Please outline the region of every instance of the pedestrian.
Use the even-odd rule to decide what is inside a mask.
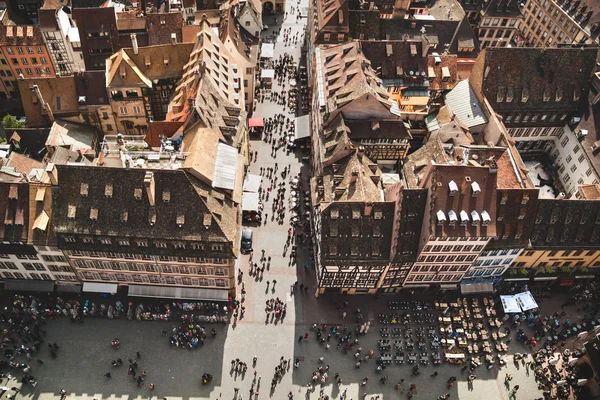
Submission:
[[[436,377],[438,375],[438,371],[435,371],[432,375],[431,373],[431,377]]]
[[[141,358],[141,354],[138,352],[136,352],[136,357],[137,359]]]
[[[345,319],[347,315],[348,314],[344,311],[342,314],[342,318]]]
[[[111,378],[111,374],[112,373],[108,372],[103,375],[107,378]]]

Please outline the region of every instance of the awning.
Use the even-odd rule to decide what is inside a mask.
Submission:
[[[254,192],[244,192],[242,198],[242,211],[258,211],[259,209],[259,198],[258,193]]]
[[[510,295],[506,295],[508,296],[500,296],[503,308],[505,313],[520,313],[521,309],[519,305],[514,296]]]
[[[9,291],[23,291],[46,292],[54,292],[55,281],[25,280],[6,280],[5,283],[4,290]]]
[[[310,126],[309,115],[305,115],[303,116],[297,117],[295,123],[295,136],[296,140],[310,137]]]
[[[114,283],[105,283],[87,282],[83,282],[83,292],[107,293],[113,294],[117,292],[118,284]]]
[[[272,43],[263,43],[261,47],[261,58],[273,58],[274,56],[274,44]]]
[[[243,191],[246,192],[250,192],[257,193],[260,187],[262,181],[262,177],[258,175],[251,174],[247,174],[243,185]]]
[[[129,285],[129,289],[128,293],[130,296],[141,297],[151,297],[166,298],[181,299],[198,300],[221,301],[228,301],[228,291],[224,289],[193,288],[183,287],[172,287],[143,285]]]
[[[463,359],[465,358],[465,354],[463,353],[455,354],[457,353],[446,353],[445,356],[446,358],[451,359]]]
[[[494,291],[493,283],[489,282],[478,282],[476,283],[461,283],[461,293],[464,294],[489,293],[493,293]]]
[[[261,72],[261,78],[266,78],[273,79],[274,77],[275,71],[272,69],[262,69]]]
[[[455,284],[440,284],[440,289],[447,290],[452,290],[457,289],[457,285]]]
[[[56,291],[59,292],[68,292],[77,293],[81,292],[82,288],[82,284],[62,284],[58,283],[56,287]]]
[[[249,118],[248,122],[248,126],[251,127],[264,127],[264,122],[263,118]]]

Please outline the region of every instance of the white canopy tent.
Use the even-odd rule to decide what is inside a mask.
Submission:
[[[242,196],[242,211],[259,211],[259,198],[258,193],[254,192],[244,192]]]
[[[263,43],[261,47],[261,58],[273,58],[274,56],[274,44],[272,43]]]
[[[261,78],[274,79],[275,73],[276,72],[272,69],[262,69],[261,72]]]
[[[538,308],[538,305],[530,291],[525,291],[527,292],[520,293],[514,296],[519,305],[523,311],[526,311]]]
[[[252,174],[247,174],[243,185],[243,191],[246,192],[251,192],[256,193],[259,189],[261,184],[262,178],[261,176]]]
[[[515,297],[511,295],[506,295],[508,296],[500,296],[503,308],[505,313],[520,313],[521,309]]]

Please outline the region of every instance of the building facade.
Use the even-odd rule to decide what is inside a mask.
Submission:
[[[39,26],[0,26],[0,47],[7,60],[13,76],[17,77],[22,76],[26,78],[39,77],[54,77],[56,72],[49,50],[44,42],[41,30]]]

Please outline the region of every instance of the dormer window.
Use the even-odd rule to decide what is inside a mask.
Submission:
[[[448,213],[449,225],[453,227],[458,220],[457,214],[452,210],[451,209]]]
[[[106,184],[105,187],[105,196],[108,198],[112,198],[113,192],[113,185],[111,184]]]
[[[96,221],[98,218],[98,209],[96,208],[91,208],[90,211],[90,220]]]
[[[458,187],[454,180],[452,180],[448,183],[449,187],[449,196],[455,196],[456,193],[458,193]]]
[[[439,210],[436,214],[437,219],[438,223],[439,226],[443,225],[443,224],[446,220],[446,216],[444,212],[445,211]]]
[[[488,212],[484,210],[481,214],[482,222],[482,226],[486,226],[491,222],[491,218]]]
[[[543,101],[546,102],[550,101],[551,95],[551,91],[549,86],[546,86],[544,90],[543,97]]]
[[[500,103],[504,101],[506,92],[506,88],[504,86],[500,86],[498,87],[497,96],[497,102]]]
[[[169,190],[164,190],[162,193],[162,198],[163,202],[169,203],[167,202],[169,202],[171,198],[171,194]]]
[[[555,100],[557,102],[561,101],[563,97],[563,89],[560,87],[558,87],[556,91]]]
[[[506,102],[512,102],[514,98],[514,93],[513,86],[508,86],[506,93]]]
[[[481,219],[479,214],[477,211],[473,210],[471,213],[472,226],[477,226]]]
[[[477,197],[481,191],[480,186],[477,182],[473,182],[471,183],[472,191],[472,197]]]
[[[529,97],[529,88],[527,87],[523,87],[522,91],[521,102],[525,103],[528,101]]]
[[[466,226],[469,221],[469,216],[467,212],[463,210],[460,212],[461,226]]]
[[[84,197],[88,196],[89,190],[89,184],[87,183],[81,183],[80,188],[80,192],[81,196],[85,196]]]

